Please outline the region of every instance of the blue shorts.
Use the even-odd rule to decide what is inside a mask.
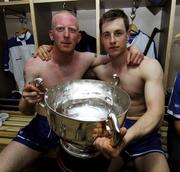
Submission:
[[[21,143],[35,150],[42,152],[44,152],[52,148],[56,148],[59,144],[59,137],[53,132],[48,123],[48,122],[47,118],[41,115],[37,114],[28,125],[21,129],[13,140]]]
[[[163,153],[162,145],[161,142],[160,138],[161,136],[159,131],[157,130],[152,132],[146,136],[140,139],[133,141],[126,147],[125,152],[126,153],[131,157],[138,157],[142,155],[144,155],[148,153],[157,152]],[[137,121],[133,120],[126,119],[124,127],[129,128]]]

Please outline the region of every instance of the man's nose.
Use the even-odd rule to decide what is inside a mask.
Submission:
[[[65,28],[64,33],[64,37],[69,37],[69,29],[67,28]]]
[[[110,39],[110,43],[115,43],[116,39],[115,41],[115,37],[114,34],[111,34]]]

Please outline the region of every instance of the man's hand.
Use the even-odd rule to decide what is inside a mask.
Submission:
[[[127,59],[127,64],[130,65],[139,65],[142,61],[144,58],[144,56],[136,47],[132,46],[129,48],[130,53],[130,57],[129,55]]]
[[[40,102],[41,101],[42,101],[44,94],[45,93],[41,91],[38,87],[38,86],[33,83],[29,83],[25,85],[24,88],[22,95],[23,98],[30,104],[35,104]]]
[[[34,54],[34,58],[41,58],[41,60],[46,61],[50,60],[51,58],[50,53],[52,50],[52,46],[50,45],[43,45],[39,47]]]
[[[123,139],[127,131],[127,129],[123,127],[120,130],[120,138],[122,138],[122,140],[115,146],[113,146],[112,140],[110,138],[104,137],[99,137],[95,140],[94,144],[99,151],[106,157],[109,158],[109,159],[118,157],[120,153],[124,148],[126,145],[125,140]]]
[[[93,130],[93,138],[96,139],[98,137],[109,137],[110,138],[111,137],[110,133],[106,130],[106,127],[104,122],[97,122],[96,126]]]

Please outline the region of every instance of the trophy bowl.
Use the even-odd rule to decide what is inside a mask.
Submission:
[[[130,103],[130,98],[128,94],[123,90],[119,87],[113,84],[102,81],[82,79],[78,80],[69,81],[47,90],[44,96],[44,102],[47,110],[48,118],[49,123],[53,130],[60,138],[60,143],[65,150],[70,154],[77,157],[82,158],[90,158],[95,156],[99,153],[93,145],[95,139],[93,136],[94,129],[99,122],[104,123],[109,133],[111,133],[115,143],[119,142],[119,129],[123,126],[124,122]]]

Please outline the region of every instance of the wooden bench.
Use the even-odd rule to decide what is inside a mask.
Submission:
[[[161,136],[161,140],[164,152],[165,152],[166,158],[168,157],[167,148],[167,136],[168,126],[168,122],[164,120],[162,126],[160,128]]]
[[[1,112],[5,112],[11,115],[10,116],[5,122],[4,121],[2,127],[0,127],[0,151],[4,149],[7,144],[15,137],[17,133],[21,128],[25,126],[31,121],[33,117],[21,113],[17,111],[0,111]],[[43,156],[38,160],[32,164],[22,171],[23,172],[35,172],[44,171],[49,172],[53,171],[56,172],[60,170],[55,170],[56,168],[58,169],[56,162],[54,159],[56,156],[55,151],[51,150],[44,156]]]
[[[33,116],[26,115],[21,113],[22,112],[16,111],[0,111],[0,113],[3,112],[8,113],[10,116],[3,124],[0,128],[0,151],[5,148],[5,146],[9,144],[11,140],[15,137],[17,133],[21,128],[25,126],[32,120]],[[45,156],[51,158],[55,158],[56,155],[54,150],[50,150]]]
[[[2,150],[16,135],[19,130],[30,122],[32,118],[32,116],[28,116],[21,113],[17,111],[0,111],[0,112],[4,112],[9,114],[10,116],[7,120],[3,122],[2,126],[0,128],[0,150]]]

